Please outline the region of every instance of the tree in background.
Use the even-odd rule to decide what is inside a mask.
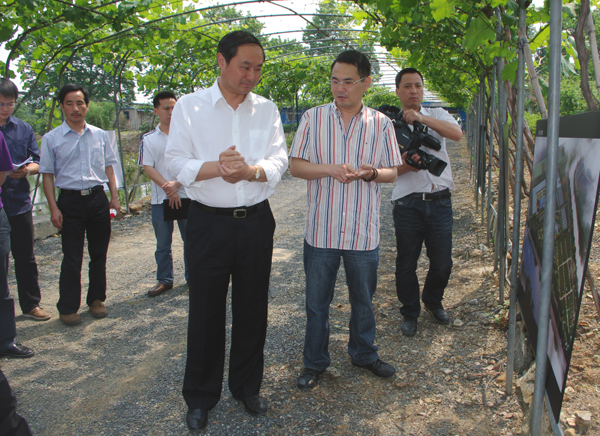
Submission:
[[[86,122],[104,130],[113,130],[115,125],[115,117],[116,119],[114,103],[109,102],[97,102],[92,100],[89,105],[89,109],[86,118]]]
[[[384,86],[376,85],[372,85],[363,96],[363,100],[364,104],[372,108],[378,108],[383,105],[400,106],[399,100],[395,92]]]
[[[47,60],[43,57],[33,62],[32,50],[23,55],[21,62],[34,66],[23,70],[24,88],[30,90],[26,96],[26,102],[39,109],[48,98],[55,95],[59,88],[68,83],[76,83],[84,86],[89,90],[91,100],[102,101],[112,101],[114,93],[114,76],[108,73],[101,65],[96,63],[90,50],[82,49],[75,54],[66,67],[60,80],[59,77],[61,64],[57,63],[52,63],[44,70],[38,79],[39,70],[35,67]],[[123,102],[129,104],[135,100],[135,81],[130,79],[123,79],[121,85],[121,97]],[[67,56],[63,56],[63,60],[67,61]]]
[[[99,65],[95,63],[93,54],[88,50],[82,50],[80,54],[76,53],[67,64],[51,63],[41,73],[35,67],[48,61],[43,54],[35,61],[31,50],[23,56],[19,63],[33,66],[29,68],[24,68],[22,76],[25,92],[19,110],[19,114],[27,114],[35,131],[39,134],[44,134],[47,129],[50,110],[57,108],[49,103],[61,87],[68,83],[80,84],[86,87],[90,93],[91,105],[87,118],[90,123],[108,129],[114,129],[115,112],[114,103],[95,104],[95,102],[109,102],[113,100],[115,85],[115,77]],[[126,104],[131,104],[135,99],[135,80],[123,78],[121,85],[121,99]],[[63,56],[62,61],[67,63],[68,57]],[[106,113],[112,111],[112,118]],[[55,112],[54,117],[58,119],[59,115]],[[65,67],[61,77],[60,70]],[[95,118],[95,122],[91,121],[90,117]]]

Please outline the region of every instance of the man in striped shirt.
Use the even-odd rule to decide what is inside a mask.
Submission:
[[[335,102],[310,109],[303,116],[290,151],[292,176],[307,179],[308,201],[304,248],[304,264],[306,276],[306,300],[307,322],[304,350],[304,368],[298,379],[298,387],[303,390],[312,389],[331,362],[328,350],[329,328],[329,310],[341,257],[344,261],[351,306],[350,331],[348,350],[352,364],[369,370],[379,377],[391,377],[395,372],[395,367],[379,359],[374,341],[376,329],[372,304],[377,282],[379,231],[380,183],[393,183],[397,177],[397,166],[402,164],[391,121],[384,115],[363,105],[362,98],[371,83],[371,66],[366,56],[356,50],[347,50],[338,55],[331,68],[331,88]]]

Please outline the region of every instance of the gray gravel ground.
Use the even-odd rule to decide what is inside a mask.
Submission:
[[[296,378],[301,369],[304,334],[304,278],[302,251],[306,198],[305,182],[286,175],[271,200],[277,226],[270,295],[269,325],[265,350],[265,373],[262,391],[270,409],[265,417],[252,417],[230,396],[225,379],[221,401],[210,413],[206,435],[328,435],[333,434],[418,435],[467,435],[512,434],[520,424],[519,407],[515,397],[505,398],[497,386],[489,387],[483,405],[484,374],[504,359],[504,333],[485,322],[493,313],[493,278],[490,274],[490,256],[464,260],[463,255],[478,247],[485,234],[475,213],[465,145],[451,144],[457,190],[455,194],[455,267],[445,302],[454,319],[461,319],[464,326],[438,326],[426,313],[421,317],[416,338],[404,338],[400,333],[399,304],[395,296],[394,273],[395,244],[390,204],[391,186],[384,186],[382,195],[379,287],[374,302],[378,325],[379,356],[397,366],[397,375],[389,379],[378,379],[367,371],[352,366],[346,352],[350,306],[342,267],[331,309],[330,350],[333,362],[314,390],[304,393],[296,389]],[[62,326],[55,306],[58,298],[58,278],[61,259],[60,238],[54,237],[35,243],[44,305],[54,318],[40,323],[17,316],[17,340],[37,350],[32,359],[0,361],[18,400],[18,411],[27,419],[35,435],[188,435],[184,420],[186,408],[180,392],[185,363],[188,295],[183,276],[182,245],[177,234],[173,240],[177,287],[154,299],[147,298],[146,291],[155,283],[154,242],[149,211],[115,220],[108,259],[108,318],[94,320],[83,304],[81,311],[83,324],[73,327]],[[423,257],[418,271],[422,278],[427,264]],[[478,296],[481,308],[465,304]],[[9,284],[15,298],[16,285],[12,275]],[[480,373],[483,377],[467,379],[468,373]]]

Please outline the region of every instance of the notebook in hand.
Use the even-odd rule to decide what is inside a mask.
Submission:
[[[177,209],[169,207],[169,200],[165,199],[163,202],[163,216],[165,221],[169,221],[183,219],[187,219],[189,207],[191,203],[191,199],[187,198],[181,198],[181,206]]]

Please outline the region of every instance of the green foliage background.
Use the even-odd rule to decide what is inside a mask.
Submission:
[[[60,117],[51,98],[62,83],[73,80],[88,85],[95,101],[112,101],[116,91],[119,104],[129,104],[134,97],[134,91],[148,98],[159,89],[175,89],[180,95],[211,85],[218,74],[215,62],[217,42],[227,31],[245,29],[261,36],[267,55],[263,78],[255,91],[273,100],[281,107],[319,105],[332,99],[326,80],[332,58],[348,43],[371,56],[376,74],[379,67],[374,47],[378,43],[387,48],[389,61],[399,67],[412,66],[420,69],[426,78],[426,86],[452,105],[468,109],[482,76],[490,78],[494,58],[501,57],[505,61],[504,79],[513,81],[516,67],[518,0],[356,0],[352,2],[322,0],[317,14],[304,28],[303,43],[287,40],[281,35],[262,35],[264,25],[249,13],[242,13],[230,6],[186,4],[170,0],[164,1],[150,0],[114,2],[107,0],[75,0],[73,4],[47,0],[0,2],[0,39],[9,53],[0,66],[8,76],[20,75],[27,88],[27,95],[21,100],[31,107],[18,112],[29,118],[40,133],[57,124]],[[564,8],[565,37],[563,41],[564,73],[574,75],[573,81],[565,80],[563,90],[563,113],[585,110],[576,88],[577,62],[569,35],[573,30],[579,3],[575,2]],[[545,75],[549,11],[529,5],[527,12],[529,32],[540,74]],[[372,106],[397,102],[393,93],[374,88],[364,98]],[[102,109],[93,108],[101,126],[114,123]],[[47,117],[44,122],[35,117]]]
[[[86,121],[90,124],[105,130],[110,130],[114,129],[116,116],[115,115],[115,107],[114,103],[90,101],[88,112],[86,116]]]

